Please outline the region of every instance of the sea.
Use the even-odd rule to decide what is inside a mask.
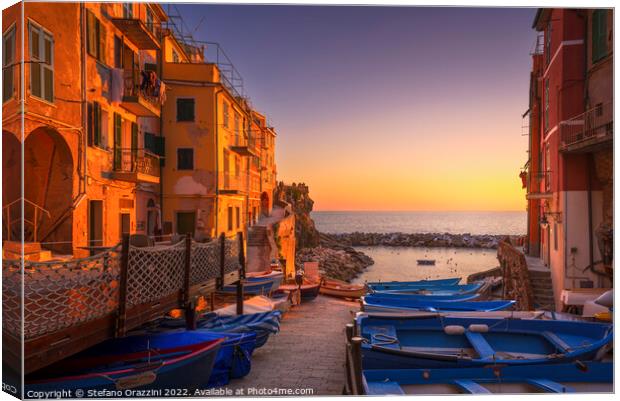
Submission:
[[[320,232],[331,233],[365,232],[388,233],[394,232],[411,233],[430,233],[520,235],[526,234],[526,212],[514,211],[494,211],[484,212],[456,211],[442,212],[412,211],[408,212],[370,211],[318,211],[311,214],[317,228]],[[356,248],[374,259],[375,263],[357,278],[355,282],[376,281],[404,281],[456,277],[462,277],[464,281],[468,275],[498,266],[496,250],[453,248],[396,247],[374,246]],[[417,265],[417,259],[436,259],[436,265]]]

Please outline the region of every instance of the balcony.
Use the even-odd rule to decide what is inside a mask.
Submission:
[[[233,143],[230,147],[230,150],[242,156],[254,156],[258,157],[259,155],[254,151],[254,146],[250,144],[248,140],[241,135],[235,134],[233,139]]]
[[[132,71],[124,71],[123,92],[121,102],[121,106],[130,112],[140,117],[159,117],[161,113],[161,97],[156,93],[156,89],[152,87],[144,87],[140,81],[139,76],[135,75]]]
[[[237,195],[246,194],[248,191],[248,176],[245,174],[236,174],[227,172],[219,173],[219,189],[220,194]]]
[[[136,183],[144,183],[159,184],[160,180],[160,157],[152,154],[142,149],[126,149],[116,148],[114,151],[114,158],[112,178],[118,180]]]
[[[134,18],[115,18],[110,21],[139,49],[142,50],[160,50],[160,43],[161,31],[159,27],[154,24],[147,25],[142,20]]]
[[[526,200],[544,199],[548,199],[552,197],[552,193],[550,192],[551,186],[551,171],[533,172],[533,173],[528,171],[527,176],[527,185],[528,191],[526,195]]]
[[[602,104],[568,120],[561,125],[561,151],[569,153],[578,153],[591,152],[608,146],[612,146],[613,142],[613,103]]]

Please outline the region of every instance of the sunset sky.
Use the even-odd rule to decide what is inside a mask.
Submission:
[[[205,17],[193,34],[196,39],[220,42],[245,80],[245,90],[255,107],[269,116],[278,133],[276,148],[279,181],[308,183],[316,210],[525,210],[524,191],[520,189],[519,169],[527,160],[527,137],[522,136],[522,113],[528,108],[530,53],[536,37],[531,25],[536,9],[429,8],[185,5],[177,5],[191,30]]]

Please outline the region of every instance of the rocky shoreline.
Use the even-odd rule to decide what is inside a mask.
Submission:
[[[301,266],[304,262],[315,261],[319,262],[320,269],[326,277],[347,281],[354,279],[360,274],[369,266],[374,264],[374,260],[370,257],[362,252],[355,250],[353,247],[341,244],[327,236],[320,234],[320,245],[317,247],[300,249],[297,253],[296,260],[296,264]]]
[[[330,238],[335,242],[348,246],[369,246],[412,247],[439,247],[472,248],[497,249],[499,242],[507,237],[512,237],[507,235],[473,235],[468,233],[462,234],[438,233],[375,233],[353,232],[354,233],[332,234],[321,234],[321,238],[326,237]]]

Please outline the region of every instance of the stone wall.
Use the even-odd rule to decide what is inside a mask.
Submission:
[[[302,183],[298,184],[294,183],[286,186],[283,182],[279,182],[276,187],[274,194],[274,199],[285,202],[291,205],[291,208],[295,216],[295,232],[296,242],[298,249],[310,247],[315,247],[319,245],[319,234],[312,219],[309,215],[313,208],[314,202],[309,195],[309,190],[308,186]]]

